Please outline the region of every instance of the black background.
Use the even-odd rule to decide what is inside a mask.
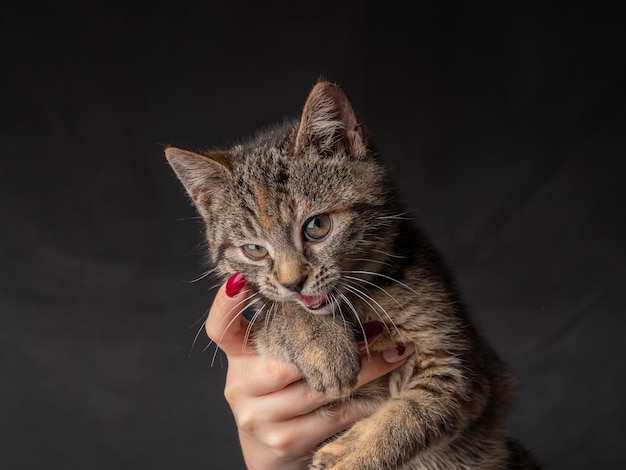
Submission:
[[[624,301],[626,226],[624,176],[626,154],[624,40],[624,2],[564,3],[559,8],[541,2],[453,3],[333,2],[95,2],[76,2],[10,2],[1,7],[1,114],[0,467],[4,469],[66,468],[243,469],[231,414],[222,395],[226,361],[219,353],[212,368],[213,350],[202,333],[193,346],[202,316],[212,301],[211,280],[192,281],[203,273],[200,227],[181,187],[163,158],[162,143],[194,148],[225,146],[287,115],[296,116],[318,75],[341,84],[389,163],[415,216],[445,255],[479,324],[511,367],[519,382],[519,396],[509,427],[551,469],[623,468],[626,463]]]

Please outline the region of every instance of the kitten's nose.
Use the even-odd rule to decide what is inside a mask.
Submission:
[[[280,281],[280,284],[287,289],[298,293],[301,291],[306,281],[307,277],[306,275],[303,275],[298,278],[292,280]]]

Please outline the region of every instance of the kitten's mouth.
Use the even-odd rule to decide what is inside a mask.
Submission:
[[[328,297],[324,295],[312,295],[314,296],[299,295],[298,298],[301,303],[305,305],[308,309],[313,310],[318,310],[324,307],[328,302]]]

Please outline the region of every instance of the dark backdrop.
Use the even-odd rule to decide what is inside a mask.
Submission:
[[[180,185],[163,159],[162,143],[198,148],[226,145],[288,115],[296,115],[320,74],[342,85],[388,161],[413,212],[449,261],[475,318],[519,378],[519,396],[509,427],[552,469],[624,468],[626,461],[624,308],[625,257],[625,135],[624,2],[573,2],[559,8],[525,2],[415,4],[386,2],[124,2],[22,2],[1,6],[1,109],[0,467],[4,469],[243,468],[231,415],[222,394],[226,362],[219,356],[211,368],[213,352],[202,333],[193,346],[200,319],[212,301],[211,281],[190,282],[203,273],[200,227]]]

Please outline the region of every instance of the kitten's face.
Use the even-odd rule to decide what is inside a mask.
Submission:
[[[300,120],[265,132],[252,141],[223,152],[194,153],[173,148],[166,149],[168,160],[185,186],[206,224],[210,255],[220,274],[225,277],[237,271],[245,276],[250,286],[265,299],[274,302],[298,302],[314,313],[331,313],[354,288],[355,277],[364,278],[367,271],[379,270],[391,254],[390,217],[397,213],[384,166],[369,152],[360,126],[345,95],[337,87],[326,82],[319,82],[310,94]]]
[[[375,246],[367,237],[375,237],[383,225],[370,209],[378,205],[380,198],[376,193],[380,186],[370,179],[379,172],[376,166],[362,161],[352,162],[341,157],[322,158],[312,155],[295,157],[274,148],[262,149],[256,147],[248,151],[242,149],[234,153],[234,182],[226,187],[213,207],[221,206],[227,213],[213,215],[207,225],[209,244],[221,248],[213,252],[220,271],[226,273],[239,272],[265,297],[274,301],[297,301],[315,313],[329,313],[334,303],[345,291],[346,277],[359,266],[367,264],[363,260],[380,258],[376,251],[385,251],[379,246]]]

